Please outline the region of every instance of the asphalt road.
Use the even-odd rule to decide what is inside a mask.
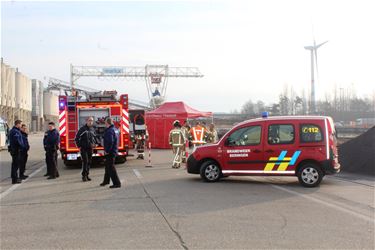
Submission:
[[[229,177],[217,183],[203,183],[198,176],[187,174],[184,169],[174,169],[170,168],[172,156],[170,151],[153,150],[153,168],[145,168],[146,161],[132,159],[116,167],[124,187],[114,190],[99,186],[104,174],[103,166],[95,166],[91,172],[92,181],[83,183],[80,177],[80,168],[67,168],[59,161],[60,179],[48,180],[42,176],[45,172],[44,155],[41,145],[42,135],[32,135],[30,139],[32,147],[27,173],[32,175],[28,180],[20,185],[10,185],[9,171],[10,167],[10,158],[6,151],[0,152],[0,182],[1,249],[194,249],[292,249],[374,249],[374,179],[357,175],[343,174],[333,177],[326,177],[319,188],[308,189],[300,186],[296,178],[288,177]]]

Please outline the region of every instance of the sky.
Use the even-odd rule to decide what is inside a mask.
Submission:
[[[1,1],[1,56],[6,64],[16,67],[30,78],[43,80],[52,77],[68,81],[70,77],[70,65],[127,66],[143,66],[147,64],[166,64],[172,67],[194,66],[199,68],[204,78],[170,78],[168,82],[167,101],[184,101],[191,106],[203,111],[228,112],[241,109],[242,105],[250,99],[254,101],[261,100],[266,103],[277,102],[280,94],[286,86],[292,87],[300,96],[303,89],[308,93],[311,79],[310,53],[304,47],[313,43],[313,37],[317,43],[329,41],[318,50],[318,71],[316,93],[318,99],[324,99],[327,94],[331,95],[335,87],[349,89],[358,96],[372,98],[375,94],[375,31],[374,5],[372,0],[342,1],[337,0],[315,1],[260,0],[256,1],[131,1],[102,2],[98,1],[72,2],[62,1],[44,2]],[[98,89],[115,89],[120,93],[128,93],[131,98],[144,101],[148,100],[145,80],[121,79],[114,80],[91,78],[82,78],[76,83]]]

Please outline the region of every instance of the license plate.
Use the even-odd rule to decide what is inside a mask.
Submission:
[[[77,160],[78,157],[77,154],[68,154],[67,156],[67,160]]]

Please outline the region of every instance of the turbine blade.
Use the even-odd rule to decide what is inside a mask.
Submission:
[[[317,45],[314,44],[314,47],[317,49],[329,41],[326,41],[322,43]]]

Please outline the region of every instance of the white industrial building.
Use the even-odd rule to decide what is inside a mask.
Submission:
[[[28,126],[30,130],[35,132],[45,130],[47,126],[45,124],[51,121],[58,122],[58,96],[54,93],[45,91],[43,84],[41,81],[35,79],[31,80],[30,78],[18,71],[18,69],[4,63],[1,57],[1,73],[0,96],[0,117],[7,122],[10,127],[12,127],[15,120],[20,119]]]

